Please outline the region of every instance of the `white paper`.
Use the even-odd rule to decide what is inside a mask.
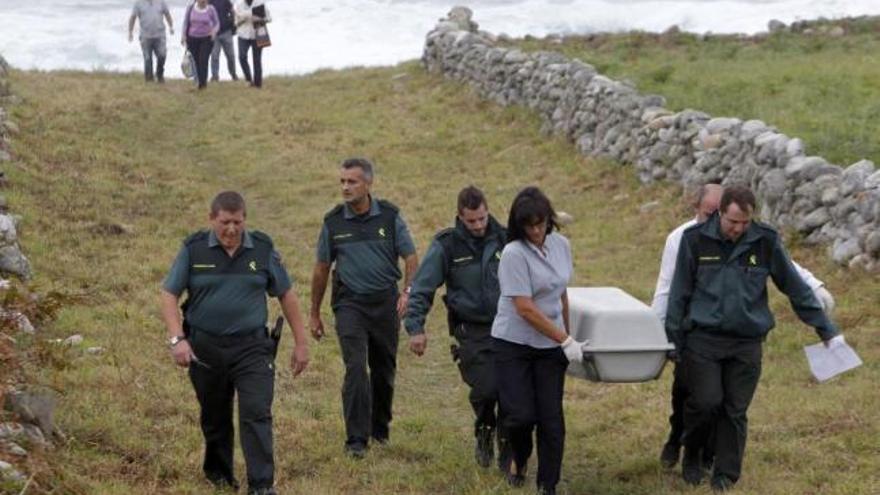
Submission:
[[[859,366],[863,364],[862,361],[851,347],[845,343],[835,345],[831,348],[827,348],[823,343],[806,346],[804,348],[811,371],[818,381],[823,382],[839,374]]]

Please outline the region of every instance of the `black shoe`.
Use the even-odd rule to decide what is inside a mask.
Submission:
[[[493,440],[494,432],[492,428],[488,427],[479,427],[476,433],[475,458],[478,465],[485,468],[490,466],[494,457]]]
[[[356,443],[346,444],[345,448],[345,452],[352,458],[356,460],[362,459],[366,456],[367,450],[367,446],[365,443],[357,442]]]
[[[725,492],[734,488],[735,482],[723,474],[719,476],[715,477],[711,480],[711,487],[713,491],[718,492]]]
[[[222,491],[228,491],[237,492],[240,487],[239,482],[234,478],[227,478],[221,475],[207,475],[208,480],[213,486],[215,490]]]
[[[165,82],[164,76],[158,76],[157,78],[157,82],[160,84],[164,84]]]
[[[277,493],[272,486],[267,488],[265,487],[263,488],[252,488],[248,490],[248,495],[277,495]]]
[[[661,465],[665,468],[670,469],[674,467],[679,462],[681,446],[679,443],[667,442],[664,446],[661,453],[660,458]]]
[[[511,461],[509,464],[509,470],[505,473],[508,484],[512,487],[518,488],[523,486],[525,482],[525,476],[527,465],[526,463],[522,467],[516,466],[515,462]]]
[[[231,77],[233,81],[238,81],[239,79],[237,75],[233,73]]]
[[[685,447],[682,462],[682,476],[685,482],[695,486],[701,484],[705,475],[701,461],[701,451],[692,449]]]
[[[555,488],[551,488],[547,487],[539,486],[537,490],[536,495],[556,495],[556,491]]]

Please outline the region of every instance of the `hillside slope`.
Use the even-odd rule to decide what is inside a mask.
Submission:
[[[431,77],[413,63],[393,68],[318,73],[304,78],[269,78],[262,92],[226,82],[199,93],[178,80],[164,86],[144,85],[137,75],[15,72],[12,81],[23,103],[10,109],[23,130],[15,142],[9,201],[24,217],[22,239],[41,284],[79,296],[85,303],[67,308],[40,338],[61,338],[80,332],[88,345],[106,347],[103,355],[89,356],[78,349],[40,353],[27,372],[62,395],[57,421],[70,440],[44,455],[52,468],[37,467],[31,492],[93,494],[180,494],[209,492],[201,477],[201,442],[196,401],[185,373],[171,364],[157,307],[159,285],[184,235],[206,225],[208,202],[222,188],[240,189],[248,200],[248,225],[272,234],[305,302],[321,215],[338,201],[337,163],[352,154],[372,157],[379,166],[374,193],[401,206],[422,253],[435,231],[452,223],[456,191],[471,182],[486,190],[493,213],[504,222],[508,204],[520,188],[531,183],[544,188],[557,207],[578,219],[564,232],[572,241],[576,272],[573,285],[619,286],[645,301],[650,299],[665,233],[690,215],[671,186],[640,187],[629,168],[582,159],[569,144],[540,136],[537,118],[520,109],[501,109],[478,100],[461,86]],[[436,493],[459,494],[514,493],[495,472],[478,469],[472,460],[471,413],[458,372],[449,358],[444,313],[440,304],[430,318],[428,355],[417,360],[401,346],[391,445],[373,450],[365,461],[355,463],[342,455],[343,430],[339,394],[343,367],[334,334],[312,348],[312,365],[297,381],[280,365],[274,405],[278,486],[281,493]],[[829,384],[816,385],[809,375],[801,347],[816,340],[777,296],[774,301],[779,323],[766,346],[763,377],[751,413],[751,438],[739,493],[878,493],[880,465],[877,446],[880,405],[877,395],[880,311],[876,275],[840,271],[820,252],[797,249],[794,256],[826,282],[839,301],[837,319],[867,365]],[[641,494],[694,492],[656,462],[668,423],[669,372],[660,381],[636,385],[605,385],[568,380],[565,401],[568,431],[562,493]],[[661,206],[640,214],[639,205],[657,200]],[[286,363],[291,341],[287,334],[280,354]]]

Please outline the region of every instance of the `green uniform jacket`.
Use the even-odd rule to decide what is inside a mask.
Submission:
[[[717,213],[704,222],[689,228],[683,233],[670,292],[666,329],[668,338],[680,349],[687,332],[703,331],[734,338],[757,339],[762,340],[776,324],[768,306],[767,277],[771,277],[778,289],[787,295],[794,310],[802,321],[815,328],[821,339],[827,340],[839,333],[823,311],[813,293],[797,272],[782,245],[778,233],[771,227],[754,221],[736,243],[723,239],[720,228],[720,218]]]
[[[462,222],[456,217],[456,227],[443,230],[436,235],[422,261],[413,280],[405,318],[405,328],[410,335],[422,333],[426,317],[432,306],[435,293],[438,287],[445,283],[447,287],[445,302],[450,313],[450,320],[475,323],[490,324],[495,317],[500,291],[497,272],[501,253],[506,241],[506,230],[490,215],[485,236],[479,239],[472,236]]]

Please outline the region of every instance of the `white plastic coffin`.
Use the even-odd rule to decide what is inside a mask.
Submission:
[[[608,287],[587,288],[583,287],[568,288],[570,324],[573,338],[579,341],[588,341],[583,365],[572,363],[567,370],[570,375],[601,382],[641,382],[656,379],[663,369],[668,351],[674,347],[666,338],[663,326],[650,307],[618,288]]]

